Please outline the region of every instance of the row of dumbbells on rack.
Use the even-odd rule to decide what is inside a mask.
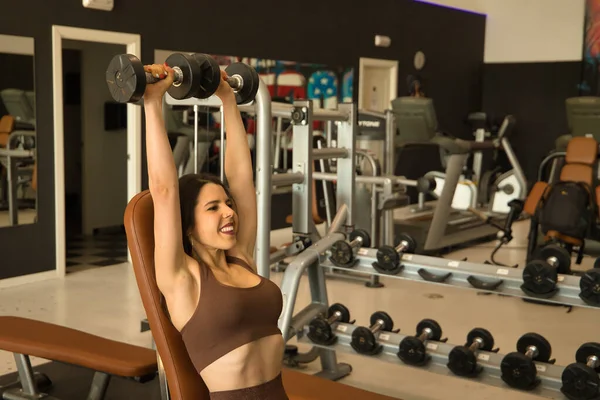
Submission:
[[[500,366],[502,380],[509,386],[516,389],[529,391],[535,389],[541,382],[538,376],[538,370],[545,370],[539,365],[556,363],[551,359],[552,349],[547,339],[536,333],[527,333],[520,337],[516,345],[516,351],[506,354],[502,359]],[[600,343],[590,342],[582,345],[576,352],[575,361],[564,368],[561,378],[562,383],[561,392],[570,400],[591,400],[600,398]],[[447,356],[446,366],[455,375],[468,378],[476,378],[485,369],[477,360],[489,360],[485,353],[499,353],[499,348],[494,349],[494,339],[491,333],[483,328],[474,328],[467,335],[466,344],[454,346]],[[424,367],[432,360],[426,349],[437,348],[435,342],[446,343],[448,338],[442,339],[442,330],[439,323],[431,319],[424,319],[417,324],[415,335],[406,335],[398,342],[396,355],[405,364],[418,367]],[[354,327],[351,337],[350,346],[359,354],[373,356],[381,353],[383,349],[381,341],[390,342],[390,333],[398,334],[400,329],[394,330],[394,322],[387,312],[377,311],[371,315],[369,327],[363,326]],[[355,321],[351,319],[349,309],[341,304],[337,303],[330,306],[326,315],[319,315],[309,323],[306,335],[313,343],[323,346],[331,346],[337,342],[338,334],[346,332]]]
[[[560,274],[570,274],[571,257],[569,252],[561,246],[554,244],[549,244],[541,249],[535,259],[527,263],[523,270],[521,290],[528,296],[537,298],[550,299],[558,293],[557,283],[561,280]],[[377,260],[371,264],[374,269],[381,274],[390,275],[397,275],[401,273],[404,267],[402,261],[404,255],[413,253],[417,246],[416,241],[410,235],[402,233],[398,237],[398,244],[394,247],[385,245],[378,248],[376,256]],[[359,262],[360,248],[370,248],[370,238],[367,231],[360,229],[356,229],[350,233],[347,240],[338,241],[331,247],[329,260],[332,264],[341,268],[353,269]],[[587,304],[596,307],[600,307],[600,268],[594,268],[585,272],[581,277],[579,282],[580,290],[579,297]],[[443,284],[452,274],[432,275],[424,268],[420,268],[418,273],[424,280]],[[491,283],[485,283],[473,276],[468,282],[476,289],[489,290],[496,290],[502,282],[501,280]],[[487,269],[491,266],[482,264],[483,268]],[[597,260],[596,264],[600,264]]]

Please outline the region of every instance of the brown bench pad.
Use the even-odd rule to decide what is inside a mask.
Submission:
[[[369,400],[391,400],[395,398],[370,392],[338,382],[333,381],[296,371],[283,367],[282,374],[283,385],[290,400],[312,400],[316,399],[339,400],[348,400],[352,399]]]
[[[14,316],[0,316],[0,350],[12,352],[80,366],[118,376],[131,378],[149,375],[154,373],[158,370],[156,352],[151,349],[111,340],[73,329],[45,322]]]

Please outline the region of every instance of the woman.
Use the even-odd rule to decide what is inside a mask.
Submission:
[[[222,100],[226,128],[225,173],[230,188],[225,187],[218,178],[210,175],[188,175],[178,178],[162,115],[162,97],[173,81],[173,70],[165,65],[149,65],[144,70],[162,79],[156,83],[147,85],[144,98],[149,186],[154,205],[155,271],[158,286],[165,299],[172,323],[180,331],[191,360],[211,393],[211,399],[250,399],[282,400],[287,398],[281,379],[284,342],[277,323],[282,307],[282,294],[276,284],[257,275],[253,255],[256,237],[257,219],[256,201],[250,152],[244,128],[233,91],[226,81],[226,75],[222,70],[221,83],[215,94]]]

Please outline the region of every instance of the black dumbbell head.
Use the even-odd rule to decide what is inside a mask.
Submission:
[[[315,343],[320,344],[326,345],[330,344],[335,339],[335,335],[334,335],[330,325],[324,319],[320,318],[314,318],[309,324],[309,331],[307,334],[308,338]]]
[[[460,346],[455,346],[450,352],[448,358],[448,362],[447,366],[453,373],[459,376],[469,376],[476,372],[477,368],[477,361],[475,353],[466,347]]]
[[[230,65],[226,68],[227,75],[231,77],[238,74],[243,80],[243,87],[235,93],[236,100],[237,104],[245,104],[253,101],[256,96],[259,87],[260,79],[256,70],[247,64],[238,62]]]
[[[420,336],[424,331],[428,327],[431,331],[431,335],[428,340],[437,341],[441,339],[442,334],[442,330],[439,324],[435,321],[431,319],[424,319],[418,323],[416,331],[417,332],[415,336]]]
[[[399,350],[397,355],[401,360],[407,364],[412,365],[420,365],[424,363],[427,359],[427,355],[425,346],[423,342],[416,337],[410,336],[406,336],[399,344]]]
[[[384,245],[379,248],[376,254],[377,261],[378,267],[384,271],[394,271],[400,263],[400,257],[396,251],[394,247]]]
[[[167,58],[165,62],[170,68],[179,67],[181,70],[183,75],[181,84],[177,86],[173,85],[167,90],[171,97],[178,100],[190,98],[195,96],[200,86],[203,75],[201,67],[195,55],[191,54],[178,53],[174,53]]]
[[[338,322],[347,323],[349,323],[350,319],[350,313],[348,309],[343,305],[339,303],[334,303],[336,304],[331,305],[328,310],[328,318],[334,315],[336,311],[340,312],[341,314],[340,318],[339,318]]]
[[[402,241],[406,241],[408,244],[408,249],[405,250],[405,252],[410,253],[414,252],[416,250],[417,244],[415,239],[411,236],[405,233],[402,233],[397,236],[397,242],[398,244],[402,242]]]
[[[596,356],[599,362],[598,361],[599,366],[595,370],[600,373],[600,343],[592,342],[588,342],[580,346],[576,353],[576,360],[578,363],[587,364],[589,357]]]
[[[545,294],[550,292],[555,289],[558,278],[558,273],[556,268],[549,265],[546,261],[540,260],[531,260],[525,267],[522,274],[523,280],[523,285],[532,292],[538,294]]]
[[[378,320],[382,320],[384,323],[380,330],[385,331],[392,331],[393,329],[393,324],[394,326],[393,319],[387,313],[382,311],[378,311],[378,312],[373,313],[370,318],[370,324],[371,326],[375,325]]]
[[[361,247],[367,248],[370,247],[370,236],[366,230],[358,228],[351,232],[349,236],[349,240],[352,241],[356,239],[357,237],[361,237],[363,241]]]
[[[494,339],[491,333],[487,330],[483,328],[474,328],[468,333],[467,338],[467,343],[464,345],[468,347],[476,340],[474,339],[479,338],[483,340],[483,345],[479,350],[488,351],[492,351],[494,346]]]
[[[504,357],[501,363],[501,379],[510,386],[514,388],[525,390],[533,389],[537,384],[539,382],[537,378],[537,370],[534,362],[530,358],[519,352],[511,352]]]
[[[590,305],[596,306],[600,306],[600,269],[593,269],[587,270],[585,274],[580,278],[580,292],[579,297],[586,303]]]
[[[331,248],[331,260],[335,265],[340,266],[349,266],[354,259],[353,251],[351,247],[347,242],[343,240],[338,240]]]
[[[557,244],[548,244],[540,249],[539,253],[542,260],[545,261],[550,258],[553,257],[557,259],[558,263],[557,271],[562,274],[566,274],[570,273],[571,261],[571,253],[561,246]]]
[[[538,351],[538,355],[532,358],[535,361],[543,362],[547,362],[551,359],[552,350],[551,346],[547,339],[540,335],[536,333],[527,333],[520,337],[517,343],[517,351],[523,354],[527,353],[527,348],[531,346],[535,346]]]
[[[200,53],[196,53],[193,55],[200,69],[200,77],[194,96],[199,99],[205,99],[210,97],[215,93],[219,86],[221,81],[221,70],[217,61],[209,55]]]
[[[596,371],[586,365],[577,363],[574,363],[567,366],[563,371],[561,378],[562,384],[561,391],[565,396],[571,400],[596,400],[600,394],[599,388],[600,386],[600,379]]]
[[[378,346],[377,340],[372,332],[368,328],[364,327],[357,327],[352,334],[351,345],[354,350],[361,354],[373,354],[377,350]]]
[[[146,83],[146,77],[143,64],[136,56],[129,54],[121,54],[112,58],[108,66],[105,74],[105,78],[110,94],[116,102],[123,103],[134,103],[141,100],[145,91]]]

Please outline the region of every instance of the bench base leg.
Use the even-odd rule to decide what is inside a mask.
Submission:
[[[39,399],[52,400],[59,400],[44,393],[39,393],[38,388],[42,388],[47,389],[53,384],[46,375],[39,373],[34,373],[30,361],[29,356],[21,354],[14,353],[14,357],[18,372],[18,380],[11,384],[0,388],[0,398],[4,400],[35,400]]]
[[[327,349],[320,349],[320,353],[321,361],[322,371],[313,375],[323,378],[334,381],[336,381],[350,374],[352,370],[351,365],[344,363],[338,363],[335,351]]]
[[[104,399],[110,380],[111,376],[105,373],[96,371],[94,375],[92,383],[86,400],[100,400]]]

